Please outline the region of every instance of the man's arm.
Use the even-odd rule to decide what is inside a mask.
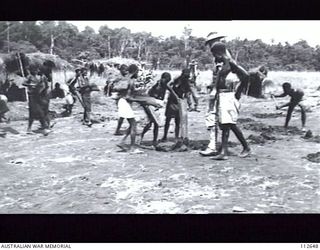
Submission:
[[[276,98],[280,97],[284,97],[288,95],[285,93],[283,93],[279,95],[271,95]]]
[[[177,94],[176,94],[172,87],[172,83],[174,82],[170,82],[167,84],[167,88],[170,92],[171,93],[174,95],[178,102],[179,98]]]
[[[248,86],[249,79],[249,75],[247,71],[242,67],[237,64],[232,58],[229,62],[231,67],[231,72],[236,74],[240,81],[240,84],[236,91],[235,95],[236,99],[240,100],[241,94],[246,86]]]
[[[290,102],[287,103],[279,106],[276,106],[276,108],[277,110],[288,106],[290,105]]]

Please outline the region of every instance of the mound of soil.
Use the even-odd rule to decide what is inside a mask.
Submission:
[[[314,153],[308,154],[306,158],[310,161],[312,162],[319,163],[320,163],[320,152],[316,152],[318,153]]]
[[[313,137],[312,131],[310,130],[308,130],[304,136],[301,138],[308,139],[309,139]]]
[[[264,125],[266,124],[255,122],[257,123],[252,123],[246,124],[243,126],[245,129],[259,132],[267,133],[269,134],[276,133],[284,135],[303,135],[304,132],[297,128],[298,127],[294,127],[288,126],[290,127],[286,128],[282,126],[276,126]]]
[[[268,132],[263,132],[259,135],[252,135],[254,134],[249,135],[247,139],[251,141],[249,142],[253,144],[258,144],[262,145],[266,143],[268,141],[275,141],[279,139],[277,138],[270,133]]]
[[[240,123],[245,123],[256,122],[256,121],[250,118],[239,118],[238,121]]]
[[[283,117],[286,115],[282,113],[253,113],[252,115],[257,118],[263,118],[261,119],[270,118],[274,118]]]
[[[165,152],[173,151],[176,152],[183,152],[188,151],[188,147],[185,143],[181,141],[175,142],[167,141],[169,142],[162,142],[157,145],[155,149],[158,151]]]
[[[249,140],[251,144],[258,144],[262,145],[266,143],[266,139],[264,138],[260,135],[256,136],[258,135],[254,135],[253,134],[249,135],[247,139]]]

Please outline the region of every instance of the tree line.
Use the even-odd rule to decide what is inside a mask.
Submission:
[[[65,21],[0,21],[0,53],[8,53],[20,51],[25,53],[40,52],[57,55],[66,60],[76,59],[88,61],[116,57],[132,58],[141,61],[147,62],[155,68],[166,69],[180,69],[186,66],[191,60],[196,59],[200,69],[209,69],[212,64],[212,57],[204,44],[206,38],[193,36],[191,28],[185,27],[180,37],[173,36],[165,38],[161,36],[156,37],[147,32],[133,32],[125,27],[112,29],[106,25],[101,26],[98,32],[88,26],[82,31],[72,24]],[[260,40],[250,40],[237,38],[226,42],[233,56],[239,63],[247,69],[255,68],[260,65],[266,65],[270,70],[305,71],[320,71],[320,46],[312,47],[304,39],[292,44],[288,43],[268,44]]]

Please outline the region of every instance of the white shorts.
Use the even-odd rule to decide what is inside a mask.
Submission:
[[[72,95],[69,93],[65,96],[65,100],[66,104],[70,105],[74,104],[74,100]]]
[[[236,124],[238,118],[240,105],[239,101],[235,98],[235,93],[233,92],[227,92],[225,93],[219,93],[219,122],[222,124]]]
[[[1,94],[0,96],[0,100],[2,100],[7,103],[8,101],[7,97],[6,96]]]
[[[118,102],[118,111],[119,117],[126,118],[126,119],[135,118],[135,116],[130,104],[124,98],[120,98]]]

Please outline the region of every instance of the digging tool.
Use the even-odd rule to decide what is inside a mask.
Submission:
[[[80,91],[75,90],[74,92],[82,107],[85,108],[85,105],[79,92]]]
[[[277,102],[274,96],[275,95],[271,95],[271,97],[274,102],[277,108],[278,107],[279,107]]]
[[[22,77],[25,78],[24,69],[23,71],[23,66],[21,58],[20,53],[17,53],[16,56],[18,60],[19,68],[21,72]],[[25,88],[25,92],[26,98],[27,103],[29,103],[29,98],[27,90],[27,88]]]

